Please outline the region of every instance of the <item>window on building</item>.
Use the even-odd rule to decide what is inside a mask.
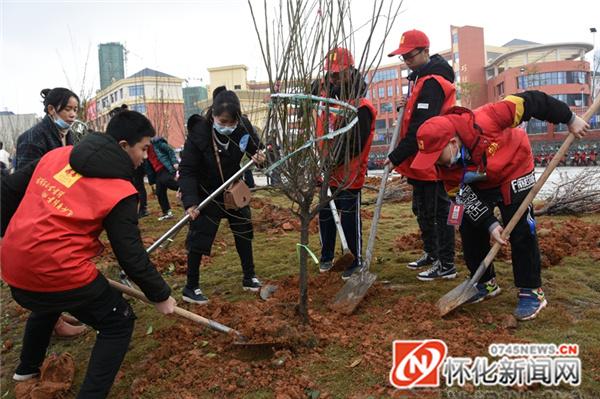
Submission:
[[[234,85],[234,90],[241,90],[241,85]]]
[[[384,119],[377,119],[375,125],[375,129],[378,130],[382,130],[386,129],[386,120]]]
[[[133,85],[128,87],[129,91],[129,96],[132,97],[140,96],[144,96],[144,86],[142,85]]]
[[[119,89],[120,97],[122,100],[123,98],[123,88],[121,88]]]
[[[385,102],[380,104],[380,112],[383,113],[393,112],[393,107],[392,103],[388,102]]]
[[[403,85],[402,88],[402,94],[405,96],[407,96],[409,91],[408,88],[409,88],[408,85]]]
[[[554,94],[553,97],[559,100],[564,102],[572,107],[579,107],[586,106],[589,102],[589,94]]]
[[[142,113],[146,113],[146,105],[142,103],[143,104],[134,104],[130,106],[131,110],[136,111]]]
[[[387,95],[388,97],[392,97],[394,94],[394,86],[390,85],[387,88]]]
[[[372,91],[373,98],[376,99],[377,97],[377,93],[375,88],[373,88]]]
[[[586,84],[586,72],[580,71],[557,71],[555,72],[549,72],[521,75],[517,77],[517,86],[521,89],[527,89],[533,87],[550,85],[575,84]]]
[[[402,69],[401,72],[401,76],[403,77],[407,77],[409,73],[408,74],[408,69]]]
[[[379,98],[384,98],[385,96],[385,88],[383,87],[379,87],[378,90],[378,94]]]
[[[397,79],[398,77],[398,73],[396,69],[386,69],[384,70],[379,70],[377,71],[373,74],[371,82],[374,83],[387,80]]]
[[[503,97],[505,92],[504,91],[504,82],[502,82],[495,86],[496,96],[499,97]]]
[[[544,121],[538,120],[534,118],[532,118],[528,121],[526,130],[528,134],[539,134],[546,133],[548,129],[547,123]]]
[[[453,32],[452,35],[452,44],[457,44],[458,42],[458,34],[457,32]]]

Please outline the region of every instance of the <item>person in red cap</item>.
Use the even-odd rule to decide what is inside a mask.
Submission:
[[[362,267],[361,256],[362,249],[361,216],[360,212],[361,202],[361,192],[367,170],[368,156],[374,135],[376,117],[377,113],[373,105],[365,96],[367,86],[361,74],[354,66],[354,60],[349,50],[339,47],[331,50],[325,61],[326,76],[324,81],[313,83],[313,94],[337,99],[351,104],[357,107],[358,123],[348,132],[335,139],[331,147],[337,155],[334,167],[330,174],[328,185],[333,193],[337,193],[335,201],[337,209],[341,211],[341,223],[350,250],[355,257],[354,261],[342,274],[342,279],[346,280]],[[326,272],[331,269],[334,256],[337,233],[331,209],[328,204],[319,212],[319,223],[322,248],[320,263],[320,272]],[[344,123],[338,115],[320,110],[317,119],[317,136],[323,135]]]
[[[490,238],[503,245],[508,244],[502,236],[503,227],[493,214],[494,207],[498,206],[503,222],[508,223],[535,183],[534,164],[531,146],[526,131],[515,127],[522,122],[534,118],[550,122],[567,124],[569,131],[579,138],[583,137],[589,127],[585,121],[573,113],[566,104],[540,91],[527,91],[514,95],[507,96],[503,101],[482,106],[473,111],[460,107],[454,107],[442,116],[431,118],[420,127],[417,134],[419,152],[410,166],[418,171],[437,166],[441,177],[450,193],[456,193],[456,202],[447,220],[454,220],[460,227],[465,262],[472,275],[490,250]],[[532,205],[518,222],[510,236],[514,281],[519,290],[518,301],[514,314],[519,321],[533,319],[547,304],[541,285],[541,264]],[[469,302],[476,303],[495,296],[501,292],[496,280],[494,268],[491,264],[477,284],[478,292]]]
[[[418,270],[430,265],[431,267],[417,274],[418,279],[424,281],[453,278],[457,275],[454,263],[454,228],[445,223],[450,204],[448,197],[434,167],[421,170],[410,169],[410,165],[417,151],[416,132],[425,121],[444,112],[455,104],[454,72],[446,60],[438,54],[429,56],[429,38],[420,30],[411,30],[403,33],[399,47],[388,56],[398,55],[413,72],[408,76],[409,84],[409,99],[402,97],[400,105],[405,107],[400,133],[400,140],[395,148],[388,156],[384,165],[391,164],[397,167],[396,171],[403,175],[413,187],[412,209],[417,219],[423,241],[424,253],[421,258],[408,264],[409,269]]]

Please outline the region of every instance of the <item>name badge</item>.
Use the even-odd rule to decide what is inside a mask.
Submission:
[[[452,226],[459,227],[461,224],[464,212],[464,205],[451,202],[449,210],[449,212],[447,220],[447,224]]]

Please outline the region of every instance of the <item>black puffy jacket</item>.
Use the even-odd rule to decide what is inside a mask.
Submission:
[[[203,118],[194,124],[189,133],[182,152],[179,170],[180,175],[179,182],[182,199],[185,209],[197,205],[211,193],[223,184],[223,180],[220,174],[213,145],[213,129],[212,124],[208,119]],[[231,135],[226,136],[215,133],[219,141],[228,143],[227,149],[218,144],[220,162],[225,181],[240,170],[240,162],[245,154],[254,155],[260,147],[260,142],[249,120],[243,117],[238,126]],[[216,198],[222,202],[222,195]]]

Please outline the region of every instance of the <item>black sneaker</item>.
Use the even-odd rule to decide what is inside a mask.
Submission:
[[[193,289],[186,287],[183,288],[182,297],[183,301],[191,303],[200,304],[200,305],[205,304],[209,302],[208,298],[203,294],[200,288]]]
[[[453,263],[443,263],[437,259],[433,264],[432,267],[422,272],[417,275],[417,279],[424,281],[431,281],[437,279],[454,279],[457,275],[456,269]]]
[[[432,265],[438,260],[432,257],[426,252],[417,260],[409,263],[408,264],[407,266],[409,269],[416,270],[426,266]]]
[[[320,274],[328,271],[333,267],[333,262],[331,261],[321,261],[319,267]]]
[[[259,291],[262,286],[262,284],[258,278],[257,277],[253,277],[248,279],[244,278],[243,281],[243,290],[247,290],[255,292]]]
[[[345,270],[341,275],[342,280],[348,280],[353,274],[358,272],[362,269],[361,265],[356,265],[358,266],[351,267]]]

